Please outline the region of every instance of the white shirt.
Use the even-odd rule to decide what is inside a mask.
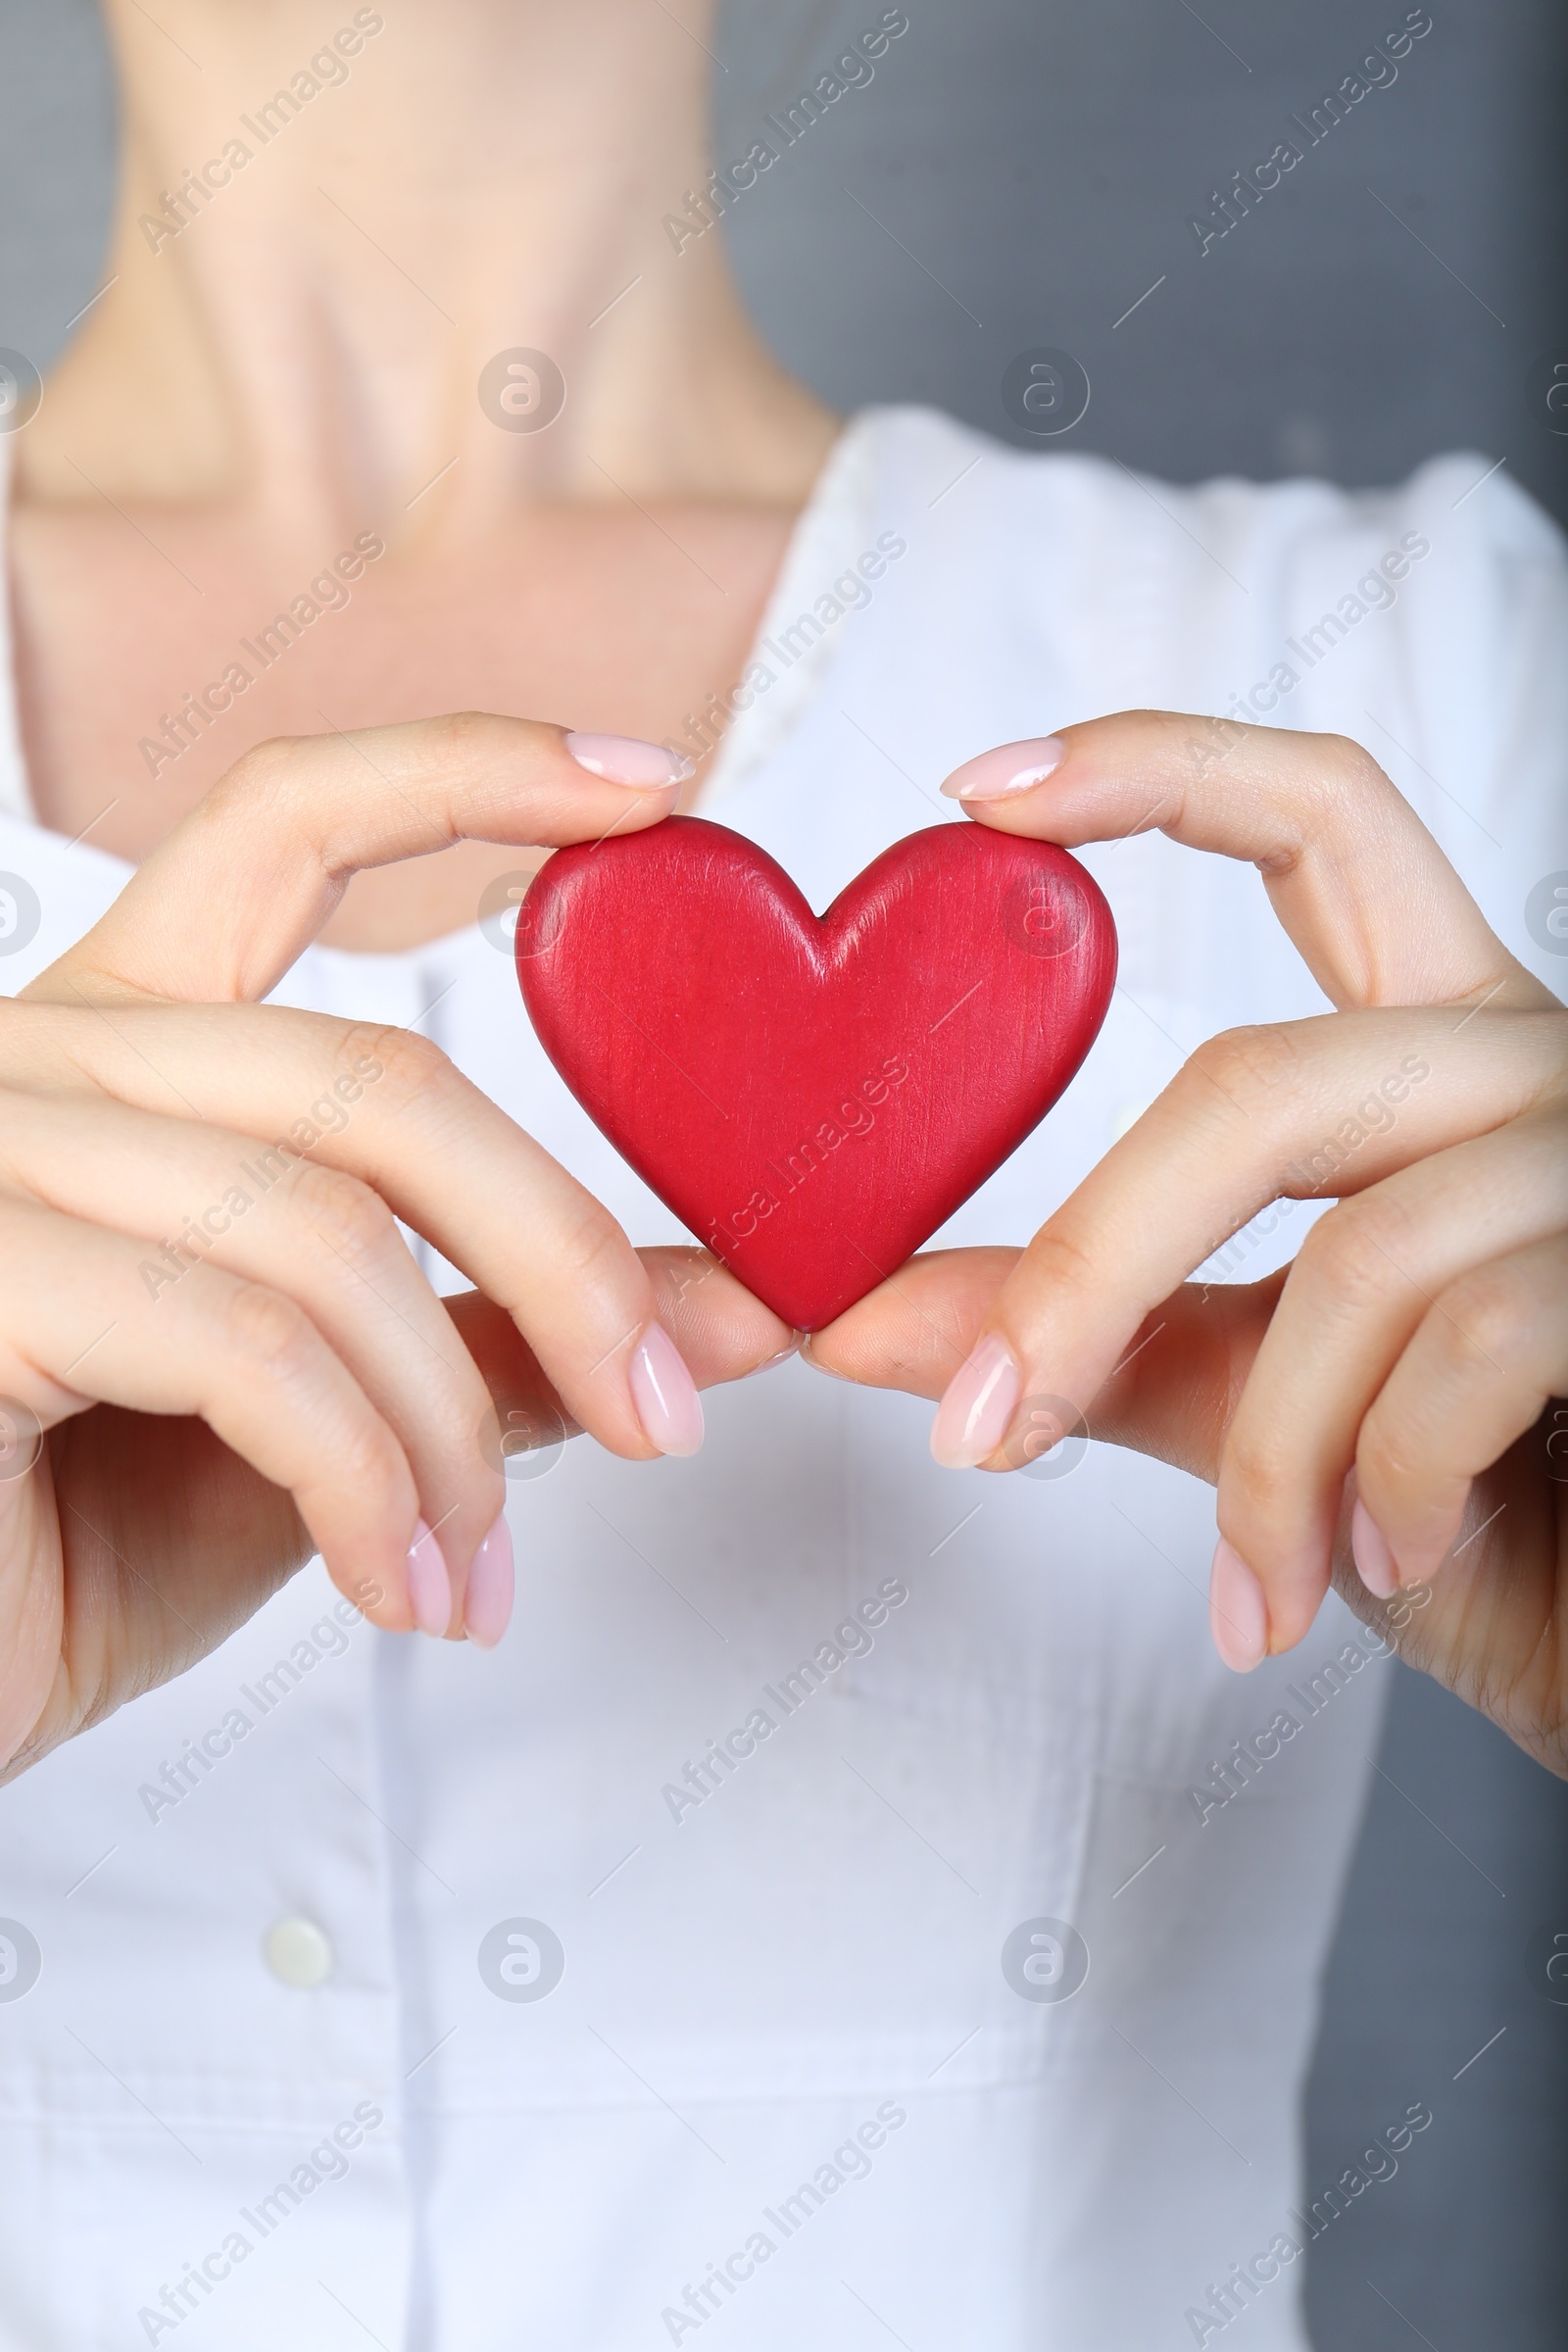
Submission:
[[[520,1584],[513,1629],[493,1654],[349,1627],[316,1562],[203,1664],[61,1749],[0,1793],[0,1901],[26,1939],[0,1940],[0,2342],[11,2347],[383,2345],[391,2352],[623,2352],[700,2340],[704,2352],[857,2351],[894,2335],[919,2352],[1147,2352],[1219,2337],[1186,2316],[1254,2257],[1250,2352],[1301,2352],[1300,2261],[1267,2249],[1302,2238],[1298,2102],[1323,1961],[1364,1795],[1389,1667],[1335,1598],[1300,1650],[1236,1679],[1213,1656],[1205,1620],[1210,1491],[1134,1453],[1095,1446],[1061,1477],[953,1475],[927,1456],[928,1405],[829,1381],[797,1364],[710,1395],[700,1457],[631,1465],[581,1440],[509,1491]],[[1443,459],[1392,493],[1348,495],[1318,483],[1171,489],[1094,459],[1014,454],[931,413],[902,408],[850,423],[796,532],[756,654],[775,674],[732,727],[703,810],[764,844],[819,906],[892,839],[956,814],[931,795],[947,770],[985,746],[1130,705],[1225,711],[1275,671],[1273,723],[1351,733],[1391,769],[1517,955],[1553,977],[1523,920],[1528,890],[1563,858],[1565,546],[1552,525],[1480,457]],[[939,1237],[947,1243],[1023,1242],[1204,1036],[1324,1008],[1252,872],[1148,837],[1085,852],[1119,925],[1122,979],[1101,1039],[1059,1107]],[[609,1204],[637,1243],[682,1237],[567,1095],[531,1037],[506,956],[475,928],[400,956],[308,952],[279,998],[422,1028]],[[10,711],[0,717],[0,863],[37,894],[38,934],[0,967],[16,988],[81,932],[125,879],[121,862],[32,822]],[[816,601],[887,533],[904,543],[865,603],[836,617]],[[1225,1268],[1250,1280],[1294,1250],[1307,1214],[1265,1217]],[[771,1729],[695,1803],[686,1769],[761,1710]],[[1240,1740],[1253,1757],[1227,1802],[1216,1763]],[[1395,603],[1356,583],[1404,550]],[[824,633],[791,663],[782,635],[807,611]]]

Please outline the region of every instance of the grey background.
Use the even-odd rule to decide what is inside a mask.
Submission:
[[[1431,0],[1434,31],[1239,228],[1200,259],[1186,222],[1218,181],[1270,152],[1286,124],[1405,16],[1403,1],[1102,0],[1092,8],[1004,0],[908,0],[909,32],[735,209],[727,231],[755,313],[784,358],[837,405],[919,398],[1015,440],[999,396],[1005,363],[1031,345],[1066,347],[1090,374],[1094,397],[1068,442],[1178,479],[1317,471],[1353,486],[1396,478],[1437,449],[1474,447],[1568,519],[1568,443],[1545,430],[1539,359],[1568,345],[1559,276],[1568,234],[1564,133],[1568,19],[1558,0]],[[1568,1929],[1568,1791],[1433,1684],[1400,1669],[1329,1976],[1305,2120],[1308,2192],[1319,2190],[1413,2100],[1435,2117],[1395,2180],[1374,2186],[1311,2250],[1307,2289],[1315,2343],[1325,2352],[1562,2352],[1568,2331],[1568,2012],[1546,1998],[1542,1933]],[[0,0],[0,339],[47,367],[97,282],[112,171],[113,100],[92,0]],[[730,0],[715,35],[719,155],[744,154],[767,110],[791,100],[881,2]]]
[[[1249,219],[1201,259],[1186,223],[1221,179],[1268,155],[1297,112],[1352,70],[1372,39],[1403,23],[1409,0],[906,0],[911,28],[882,59],[872,85],[847,96],[733,211],[732,242],[757,312],[786,360],[844,407],[887,396],[923,399],[1012,439],[997,391],[1006,360],[1026,346],[1065,346],[1090,373],[1094,398],[1070,442],[1178,479],[1317,471],[1351,485],[1396,480],[1434,451],[1468,446],[1506,461],[1517,478],[1568,520],[1568,442],[1547,432],[1526,388],[1540,356],[1567,343],[1568,173],[1564,172],[1568,17],[1559,0],[1430,0],[1435,28]],[[717,36],[719,155],[743,155],[764,112],[793,97],[848,34],[878,21],[882,0],[730,0]],[[1163,273],[1168,281],[1117,328],[1112,323]]]

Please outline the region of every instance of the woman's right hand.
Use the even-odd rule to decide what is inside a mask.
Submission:
[[[659,779],[659,752],[509,718],[462,715],[362,733],[272,742],[245,756],[143,865],[100,923],[18,998],[0,1005],[0,1753],[3,1776],[205,1655],[318,1549],[336,1584],[383,1628],[498,1639],[511,1599],[494,1386],[566,1416],[626,1459],[696,1450],[702,1408],[668,1324],[705,1379],[739,1377],[791,1346],[792,1335],[704,1252],[637,1254],[610,1213],[416,1033],[260,1004],[330,916],[354,872],[471,839],[550,847],[655,824],[672,809],[679,778]],[[468,1273],[482,1296],[448,1311],[396,1228],[399,1217]],[[609,781],[607,759],[643,780]]]

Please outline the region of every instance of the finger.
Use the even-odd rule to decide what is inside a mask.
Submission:
[[[1568,1402],[1557,1396],[1537,1422],[1472,1480],[1459,1529],[1433,1578],[1393,1586],[1386,1599],[1377,1597],[1368,1582],[1367,1536],[1382,1540],[1349,1480],[1335,1559],[1335,1586],[1351,1610],[1412,1668],[1433,1676],[1469,1705],[1481,1710],[1547,1769],[1568,1779],[1568,1685],[1562,1637],[1564,1535],[1563,1433],[1568,1432]]]
[[[1568,1396],[1568,1236],[1559,1234],[1470,1270],[1438,1294],[1362,1424],[1356,1453],[1358,1504],[1351,1532],[1358,1571],[1374,1593],[1427,1581],[1446,1563],[1461,1524],[1471,1484],[1539,1420],[1549,1398]]]
[[[802,1358],[815,1369],[862,1385],[900,1390],[919,1397],[938,1398],[967,1354],[989,1311],[1023,1253],[1016,1248],[992,1247],[929,1251],[916,1255],[834,1321],[804,1338],[801,1348]]]
[[[228,1182],[259,1200],[305,1155],[356,1176],[517,1320],[575,1418],[609,1448],[629,1458],[695,1451],[702,1438],[701,1409],[684,1365],[662,1332],[650,1278],[620,1228],[596,1200],[417,1032],[345,1022],[276,1006],[188,1006],[118,1004],[16,1005],[8,1022],[8,1061],[17,1075],[45,1086],[63,1061],[124,1102],[273,1141],[234,1159]]]
[[[719,1260],[696,1247],[661,1247],[639,1250],[652,1280],[661,1323],[678,1348],[699,1389],[735,1381],[781,1363],[796,1351],[797,1334],[751,1295]],[[449,1296],[439,1302],[456,1327],[485,1385],[488,1399],[480,1447],[491,1460],[556,1444],[581,1432],[535,1354],[504,1308],[477,1291]]]
[[[479,1450],[475,1435],[488,1400],[483,1383],[378,1195],[350,1174],[303,1159],[290,1162],[277,1184],[259,1198],[236,1181],[239,1164],[259,1150],[254,1137],[164,1117],[100,1097],[40,1095],[0,1089],[0,1183],[50,1207],[141,1238],[147,1245],[137,1272],[155,1302],[202,1262],[267,1285],[302,1307],[399,1438],[416,1482],[421,1514],[437,1539],[418,1560],[423,1631],[461,1627],[463,1589],[468,1563],[501,1512],[503,1486]],[[443,1606],[442,1576],[453,1588]]]
[[[0,1344],[0,1391],[22,1400],[47,1430],[96,1400],[161,1415],[194,1415],[271,1483],[287,1491],[335,1582],[351,1597],[379,1592],[367,1612],[392,1631],[413,1627],[407,1555],[418,1516],[415,1480],[396,1436],[298,1304],[276,1292],[201,1265],[159,1302],[150,1299],[138,1270],[143,1244],[9,1196],[0,1200],[0,1243],[9,1270]]]
[[[1345,1479],[1354,1460],[1362,1421],[1436,1297],[1468,1271],[1568,1227],[1568,1140],[1561,1111],[1553,1108],[1426,1158],[1334,1208],[1309,1231],[1296,1259],[1227,1438],[1218,1487],[1218,1520],[1224,1540],[1263,1586],[1269,1649],[1286,1650],[1307,1633],[1328,1585]]]
[[[1255,863],[1286,931],[1333,1003],[1341,1006],[1459,1003],[1490,994],[1502,1008],[1550,1006],[1556,1002],[1502,947],[1433,837],[1368,753],[1348,739],[1140,710],[1066,727],[1055,737],[1000,747],[959,767],[941,789],[988,826],[1071,847],[1157,830],[1189,847]]]
[[[1355,1013],[1235,1033],[1209,1042],[1044,1226],[999,1297],[986,1327],[943,1401],[931,1438],[936,1458],[956,1467],[983,1460],[1003,1443],[1016,1399],[1028,1391],[1056,1394],[1086,1407],[1152,1308],[1271,1200],[1358,1192],[1397,1167],[1532,1108],[1547,1087],[1562,1083],[1565,1043],[1560,1015],[1480,1012],[1454,1019],[1450,1010]]]
[[[1081,1426],[1091,1440],[1131,1447],[1213,1484],[1227,1428],[1285,1281],[1284,1270],[1255,1284],[1184,1285],[1153,1308],[1132,1339],[1121,1363],[1089,1402]],[[1011,1249],[934,1251],[916,1257],[841,1317],[802,1342],[805,1361],[834,1376],[930,1398],[940,1396],[985,1323],[993,1298],[1021,1252]],[[1021,1467],[1033,1440],[1055,1442],[1050,1416],[1061,1421],[1059,1398],[1025,1397],[1015,1420],[1016,1445],[987,1467]]]
[[[355,871],[432,854],[465,839],[552,847],[645,827],[668,813],[688,765],[661,747],[619,738],[574,736],[557,726],[478,713],[462,713],[375,729],[273,740],[247,753],[143,864],[96,927],[32,984],[28,994],[53,999],[129,992],[195,1002],[263,999],[332,914]],[[637,780],[621,785],[610,779],[612,768]]]
[[[652,1282],[659,1317],[700,1389],[728,1383],[781,1363],[796,1352],[799,1334],[753,1296],[719,1259],[704,1249],[682,1246],[659,1246],[638,1250]]]

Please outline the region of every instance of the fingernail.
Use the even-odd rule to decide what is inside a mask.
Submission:
[[[465,1621],[469,1640],[485,1649],[493,1646],[502,1639],[512,1616],[514,1588],[514,1556],[508,1525],[504,1512],[483,1539],[469,1566],[466,1592]]]
[[[797,1334],[785,1348],[752,1368],[744,1377],[749,1378],[764,1373],[801,1352],[807,1335]]]
[[[685,781],[694,773],[694,762],[654,742],[612,734],[570,731],[564,737],[565,748],[574,760],[596,777],[625,787],[644,790],[661,788]]]
[[[1267,1650],[1267,1608],[1262,1587],[1256,1576],[1230,1544],[1221,1537],[1216,1547],[1211,1568],[1209,1592],[1209,1622],[1214,1645],[1222,1661],[1234,1672],[1247,1673],[1257,1667]]]
[[[1389,1543],[1362,1501],[1357,1497],[1352,1509],[1350,1525],[1350,1542],[1353,1559],[1362,1583],[1371,1593],[1383,1600],[1392,1597],[1399,1588],[1399,1572]]]
[[[658,1322],[649,1326],[631,1358],[629,1380],[634,1405],[646,1437],[662,1454],[682,1457],[696,1454],[704,1441],[704,1414],[698,1393],[680,1353]]]
[[[1029,790],[1047,779],[1064,760],[1067,748],[1061,737],[1052,736],[1000,746],[960,765],[940,787],[942,795],[963,801],[999,799]]]
[[[1006,1432],[1021,1394],[1021,1376],[1004,1341],[992,1333],[983,1338],[954,1377],[942,1398],[931,1430],[930,1450],[939,1464],[955,1468],[974,1467],[998,1448]]]
[[[417,1629],[433,1637],[445,1636],[452,1614],[452,1591],[449,1573],[442,1551],[430,1529],[421,1517],[418,1521],[406,1558],[410,1600]]]

